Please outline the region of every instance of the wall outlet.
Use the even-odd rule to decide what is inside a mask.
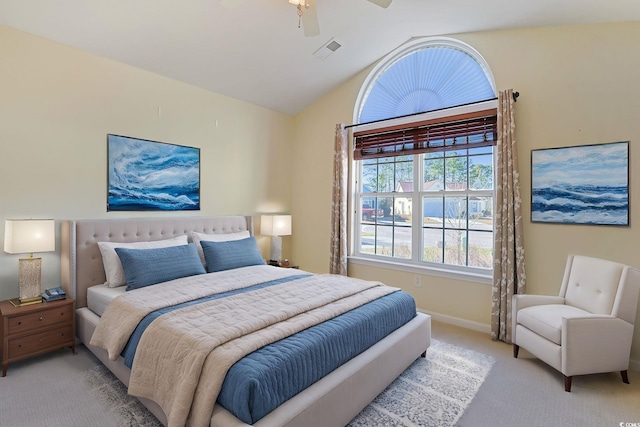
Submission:
[[[414,286],[417,287],[422,287],[422,277],[423,276],[415,274],[417,275],[414,275]]]

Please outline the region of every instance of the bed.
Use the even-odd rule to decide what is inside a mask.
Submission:
[[[104,265],[98,242],[116,242],[127,243],[160,241],[197,233],[229,236],[244,233],[253,236],[252,218],[243,216],[226,216],[222,217],[204,217],[63,221],[61,229],[62,253],[62,284],[64,289],[77,300],[77,332],[79,340],[93,353],[126,385],[130,385],[132,373],[121,354],[115,357],[102,348],[91,344],[91,340],[104,312],[121,290],[112,288],[103,293],[99,292],[106,280]],[[245,422],[217,402],[207,423],[211,426],[344,426],[415,360],[425,354],[430,342],[430,316],[418,312],[414,317],[356,356],[350,359],[268,412],[255,423]],[[268,268],[271,274],[302,282],[318,279],[307,276],[306,272],[267,266],[252,266],[238,270],[258,270]],[[165,426],[171,423],[161,406],[153,400],[137,397]],[[93,311],[88,306],[88,294],[91,295]],[[152,286],[161,290],[167,283]]]

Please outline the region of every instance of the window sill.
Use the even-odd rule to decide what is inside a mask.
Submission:
[[[488,285],[492,285],[493,279],[493,274],[492,270],[488,270],[482,271],[469,269],[464,271],[461,269],[443,267],[441,268],[435,266],[419,265],[407,262],[403,262],[398,260],[390,260],[376,259],[354,256],[350,256],[347,261],[354,264],[395,270],[417,274],[434,276],[483,284]]]

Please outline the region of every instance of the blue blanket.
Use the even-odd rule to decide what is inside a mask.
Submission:
[[[248,355],[233,365],[227,374],[217,401],[246,424],[253,424],[284,402],[343,364],[364,351],[416,316],[415,302],[409,294],[398,291],[282,340],[266,346]]]

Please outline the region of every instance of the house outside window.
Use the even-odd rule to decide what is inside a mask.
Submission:
[[[355,227],[351,261],[394,264],[435,270],[446,273],[489,277],[492,269],[494,182],[494,145],[497,138],[495,110],[495,87],[489,68],[478,52],[466,44],[447,38],[430,38],[416,41],[392,53],[375,68],[363,86],[356,107],[356,123],[368,123],[354,129],[354,158],[355,198],[352,223]]]

